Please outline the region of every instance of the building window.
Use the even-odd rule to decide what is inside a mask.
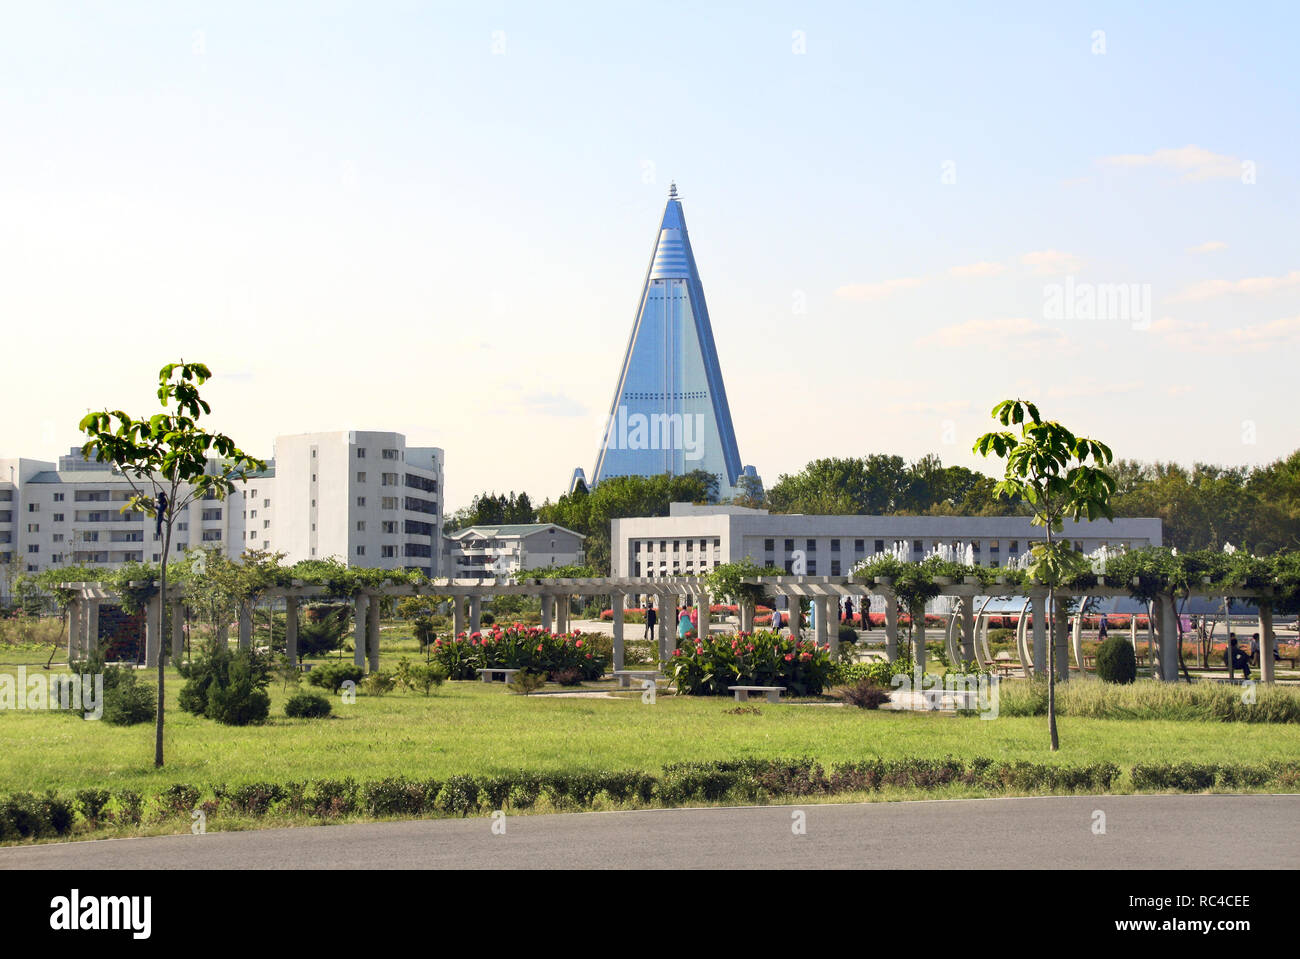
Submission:
[[[840,539],[831,539],[831,552],[836,553],[840,552]]]
[[[395,546],[390,545],[381,546],[381,558],[392,558],[396,556]]]
[[[255,530],[250,530],[247,537],[251,540],[255,540],[258,536],[258,532]]]
[[[270,508],[271,502],[269,498],[263,500],[263,504],[264,508]]]
[[[356,474],[356,482],[362,484],[367,483],[367,476],[366,472],[362,471],[358,471]]]
[[[398,532],[397,525],[398,525],[396,521],[383,521],[381,525],[382,527],[382,532],[386,534],[395,534]]]
[[[202,532],[202,541],[220,541],[222,538],[222,532],[219,530],[210,530]]]
[[[27,550],[28,553],[34,554],[39,552],[39,545],[33,544],[29,544]]]
[[[841,565],[839,560],[831,560],[831,576],[837,576],[841,575]]]
[[[816,552],[816,539],[807,539],[806,542],[806,552],[811,553]]]
[[[923,540],[913,540],[913,552],[923,552]]]
[[[784,539],[784,550],[787,552],[792,552],[794,548],[794,539]]]
[[[384,448],[381,453],[382,458],[386,460],[395,460],[399,459],[399,451],[395,449],[390,449]]]
[[[807,564],[807,575],[817,575],[817,567],[816,560],[809,560]]]
[[[358,545],[356,548],[356,556],[365,556],[365,547],[362,545]]]
[[[356,530],[359,532],[365,532],[365,520],[361,520],[356,522]]]
[[[774,552],[775,547],[774,544],[775,543],[774,539],[765,539],[764,544],[764,548],[766,552]]]
[[[1009,546],[1009,552],[1019,552],[1019,543],[1015,540],[1011,540]]]
[[[54,542],[64,542],[64,535],[60,533],[55,533],[52,538]]]
[[[27,526],[27,532],[32,533],[39,532],[39,524],[35,523],[29,523]]]
[[[28,510],[30,512],[39,512],[39,503],[29,503]]]
[[[356,458],[361,459],[366,458],[366,448],[357,447],[356,452]]]
[[[254,518],[254,520],[257,516],[257,510],[253,509],[250,513],[250,518]]]
[[[270,525],[270,521],[268,520],[264,520],[263,527],[263,529],[268,529]]]
[[[359,507],[365,507],[366,503],[366,498],[363,496],[358,496],[356,500],[356,505]]]
[[[53,502],[64,502],[64,494],[60,492],[53,493]]]

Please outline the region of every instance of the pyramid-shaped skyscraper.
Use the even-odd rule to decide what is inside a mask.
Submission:
[[[683,474],[699,468],[718,476],[720,496],[731,496],[743,471],[753,475],[753,469],[742,467],[706,303],[675,183],[663,214],[611,406],[607,426],[591,479],[593,485],[611,476]]]

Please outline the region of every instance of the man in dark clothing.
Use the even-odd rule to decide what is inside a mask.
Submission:
[[[657,620],[657,614],[652,602],[648,604],[644,615],[645,629],[643,638],[653,640],[654,638],[654,630]]]
[[[1241,670],[1244,679],[1250,679],[1250,670],[1249,657],[1239,647],[1236,635],[1232,634],[1229,641],[1229,645],[1224,655],[1225,664],[1230,670]]]

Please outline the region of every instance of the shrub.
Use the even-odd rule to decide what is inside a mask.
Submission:
[[[379,670],[371,673],[362,680],[361,686],[368,695],[377,696],[382,696],[391,691],[396,686],[396,679],[390,674]]]
[[[134,668],[110,668],[105,671],[103,720],[111,725],[124,726],[139,724],[157,717],[157,688],[141,681]],[[114,678],[110,684],[109,675]]]
[[[158,805],[164,812],[175,814],[187,814],[196,807],[200,794],[200,789],[189,784],[177,783],[168,787],[156,797]]]
[[[328,689],[332,692],[337,693],[344,683],[349,681],[355,684],[359,683],[364,677],[364,670],[360,667],[347,663],[328,663],[313,668],[308,674],[309,685]]]
[[[846,625],[840,625],[837,632],[838,638],[838,642],[842,644],[854,644],[857,640],[857,632],[852,626]]]
[[[193,714],[205,716],[223,724],[241,726],[264,721],[269,713],[269,697],[265,690],[271,679],[270,664],[266,656],[254,650],[242,650],[232,653],[226,645],[214,644],[206,649],[200,657],[181,670],[187,681],[179,696],[180,707]]]
[[[79,790],[75,795],[76,805],[85,820],[93,826],[100,821],[111,796],[108,790],[91,788]]]
[[[73,805],[70,801],[60,799],[51,792],[41,797],[30,793],[14,793],[0,800],[0,840],[10,840],[65,835],[70,831],[74,820]]]
[[[566,668],[553,673],[550,677],[552,681],[557,683],[562,686],[575,686],[580,685],[583,679],[582,672],[575,668]]]
[[[291,696],[285,703],[285,715],[292,718],[321,718],[329,715],[332,708],[328,699],[323,695],[306,691],[300,691]]]
[[[527,695],[544,685],[546,678],[545,674],[531,672],[526,669],[516,674],[508,686],[515,693]]]
[[[495,624],[495,616],[490,612],[483,611],[480,615],[480,625],[490,626]]]
[[[433,641],[433,660],[442,666],[450,679],[475,679],[479,668],[509,668],[551,673],[568,668],[580,669],[585,680],[597,679],[602,675],[612,656],[612,638],[587,634],[554,634],[537,627],[515,623],[505,627],[495,626],[490,630]]]
[[[866,709],[877,709],[882,705],[890,701],[890,694],[888,690],[880,686],[870,678],[865,678],[852,685],[840,687],[835,691],[835,695],[846,705]]]
[[[1096,669],[1099,680],[1115,684],[1129,684],[1135,682],[1137,674],[1135,654],[1128,638],[1115,635],[1107,638],[1098,648],[1096,656]]]
[[[723,695],[734,685],[785,686],[794,696],[818,695],[825,687],[832,670],[828,648],[806,640],[796,640],[760,630],[754,633],[719,634],[690,641],[675,650],[668,669],[675,681],[679,693],[694,695]]]

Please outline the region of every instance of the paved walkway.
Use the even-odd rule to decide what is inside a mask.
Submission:
[[[80,869],[475,868],[664,868],[840,868],[937,869],[1010,868],[1219,869],[1294,868],[1300,854],[1295,824],[1300,817],[1300,795],[1106,796],[659,810],[505,817],[505,834],[494,834],[490,817],[311,827],[0,848],[0,869]]]

